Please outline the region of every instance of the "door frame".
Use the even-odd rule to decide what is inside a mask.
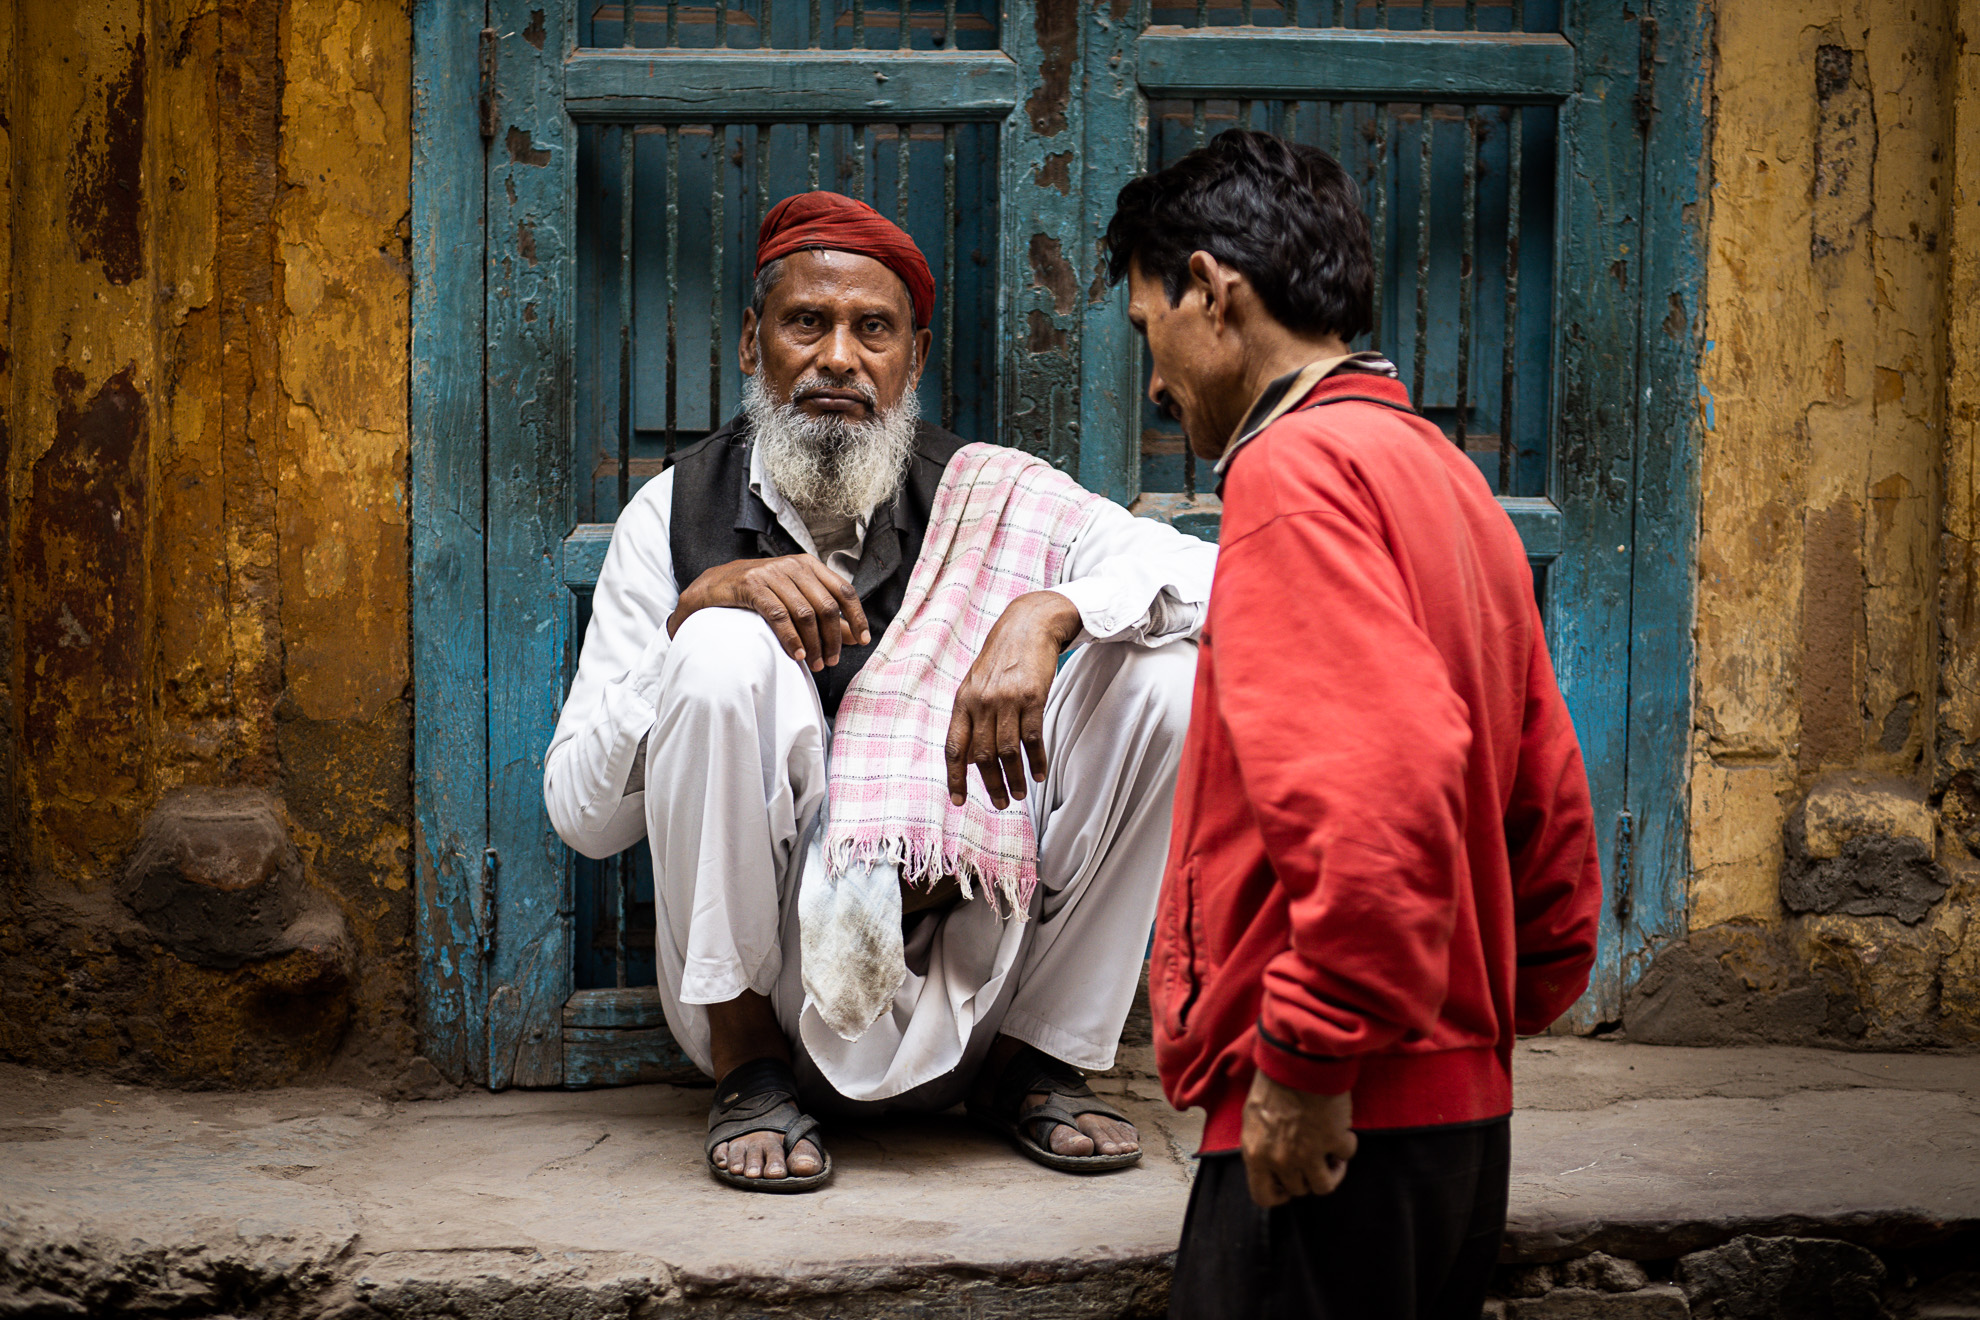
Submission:
[[[539,51],[562,61],[562,22],[503,22],[514,0],[415,0],[412,194],[411,451],[417,1010],[422,1050],[446,1076],[500,1085],[560,1085],[561,1024],[520,1015],[490,1059],[490,987],[571,972],[551,966],[569,938],[569,895],[550,896],[523,948],[498,939],[500,860],[490,821],[512,834],[520,812],[543,848],[557,847],[540,810],[540,763],[490,767],[490,726],[511,717],[517,694],[489,691],[490,649],[526,614],[502,584],[518,568],[561,592],[559,489],[500,478],[505,465],[533,470],[571,401],[554,382],[505,379],[500,340],[543,334],[569,318],[571,217],[537,196],[537,258],[508,325],[489,324],[490,230],[514,230],[507,181],[548,184],[552,170],[512,168],[572,142],[507,141],[504,107],[564,94]],[[1556,369],[1555,482],[1607,509],[1586,535],[1623,548],[1600,574],[1628,628],[1577,641],[1562,627],[1564,685],[1593,691],[1616,666],[1626,673],[1627,709],[1614,712],[1624,778],[1622,809],[1601,822],[1607,897],[1595,985],[1566,1021],[1583,1032],[1617,1018],[1623,997],[1659,943],[1684,933],[1688,891],[1688,809],[1697,515],[1698,364],[1709,177],[1711,11],[1705,0],[1649,0],[1628,23],[1608,18],[1615,0],[1565,0],[1563,20],[1583,76],[1559,163],[1565,272],[1617,281],[1621,318],[1601,332],[1610,351],[1577,364],[1565,333]],[[1140,167],[1086,143],[1146,140],[1146,105],[1124,16],[1147,0],[1005,2],[1004,46],[1025,68],[1057,67],[1078,91],[1058,107],[1020,107],[1008,123],[999,169],[1010,219],[1000,227],[1000,410],[1013,434],[1102,493],[1126,502],[1138,495],[1139,362],[1120,291],[1097,281],[1098,239],[1116,190]],[[1045,186],[1035,163],[1076,143],[1080,170],[1072,189]],[[1045,352],[1018,352],[1017,325],[1046,326]],[[1556,324],[1575,315],[1557,278]],[[1034,238],[1077,232],[1075,252]],[[490,407],[492,391],[529,405]],[[549,616],[531,625],[559,632],[567,625]]]

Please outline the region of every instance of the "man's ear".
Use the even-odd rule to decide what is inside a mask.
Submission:
[[[914,375],[907,386],[911,390],[915,388],[928,365],[932,348],[932,329],[922,328],[913,333],[916,358]]]
[[[1239,272],[1221,262],[1207,251],[1197,250],[1191,254],[1188,266],[1193,283],[1201,288],[1214,330],[1222,331],[1231,314],[1233,297],[1237,284],[1244,278]]]
[[[744,308],[738,351],[739,368],[744,376],[756,375],[760,365],[758,347],[758,318],[753,308]]]

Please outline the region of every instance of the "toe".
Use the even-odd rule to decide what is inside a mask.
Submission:
[[[788,1172],[792,1177],[810,1177],[821,1171],[822,1164],[816,1149],[810,1141],[802,1141],[792,1153],[788,1162]]]
[[[713,1163],[719,1168],[726,1170],[727,1166],[727,1143],[722,1143],[716,1147],[712,1155]]]
[[[1053,1128],[1051,1134],[1051,1147],[1056,1154],[1077,1157],[1089,1156],[1095,1153],[1095,1143],[1091,1137],[1075,1128],[1060,1124]]]

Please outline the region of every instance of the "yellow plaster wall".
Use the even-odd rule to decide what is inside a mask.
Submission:
[[[1702,434],[1695,730],[1692,784],[1693,929],[1737,918],[1778,919],[1782,824],[1801,791],[1823,770],[1863,765],[1915,778],[1928,774],[1939,689],[1937,589],[1946,389],[1946,280],[1954,173],[1946,142],[1952,99],[1956,6],[1883,0],[1820,0],[1796,6],[1730,3],[1718,6],[1712,194],[1706,297],[1708,347],[1699,369],[1709,422]]]
[[[344,1062],[400,1066],[412,1055],[407,446],[411,32],[401,0],[78,0],[60,5],[7,3],[0,10],[0,51],[7,51],[0,220],[12,233],[11,261],[0,265],[8,353],[0,358],[0,411],[14,631],[6,672],[12,807],[6,864],[12,902],[0,916],[0,1054],[216,1081],[266,1080],[323,1062],[320,1022],[282,1048],[250,1048],[249,1035],[279,1030],[254,1005],[284,990],[279,968],[251,977],[189,968],[120,925],[109,893],[148,811],[172,787],[246,784],[276,796],[312,887],[341,908],[356,952]]]

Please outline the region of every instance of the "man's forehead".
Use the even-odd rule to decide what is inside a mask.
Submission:
[[[871,256],[834,249],[804,249],[784,257],[784,270],[776,291],[794,299],[833,298],[867,302],[912,313],[912,299],[904,280],[886,265]]]

